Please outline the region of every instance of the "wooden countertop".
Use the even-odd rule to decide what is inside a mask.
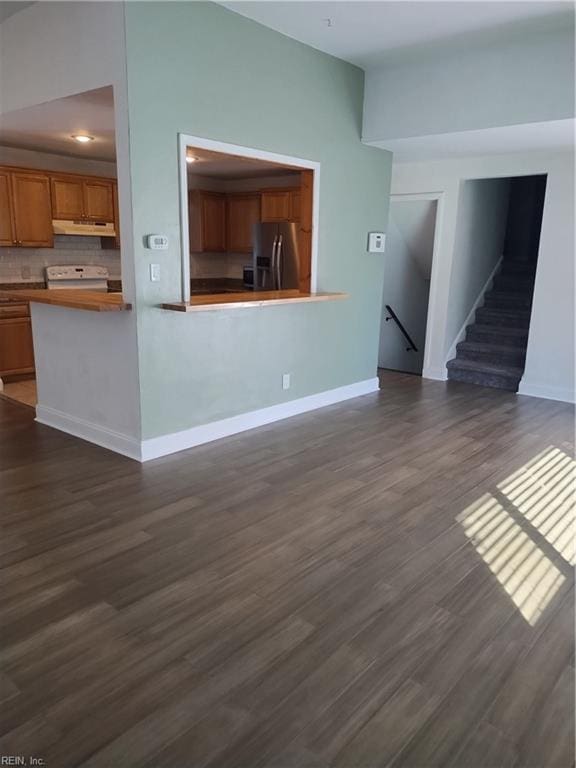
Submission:
[[[15,290],[0,290],[0,296],[25,302],[32,302],[64,307],[68,308],[100,312],[121,311],[131,310],[131,304],[125,302],[121,294],[110,293],[76,289],[57,289],[53,290],[43,289],[24,289],[20,288]]]
[[[163,309],[180,312],[208,311],[212,310],[229,309],[298,303],[337,300],[347,298],[347,293],[300,293],[297,289],[291,290],[247,292],[211,294],[192,296],[188,303],[182,302],[165,303],[161,305]]]

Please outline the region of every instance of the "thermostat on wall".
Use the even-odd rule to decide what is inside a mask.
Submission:
[[[155,250],[166,250],[168,247],[168,237],[163,235],[154,234],[146,235],[146,240],[147,248]]]
[[[385,240],[386,238],[385,233],[379,232],[370,232],[368,236],[368,252],[373,253],[383,253],[385,250]]]

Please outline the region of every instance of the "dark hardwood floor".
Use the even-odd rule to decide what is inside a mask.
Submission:
[[[34,423],[28,410],[0,400],[0,477],[2,545],[0,688],[0,755],[35,756],[49,768],[84,766],[338,768],[569,768],[573,763],[574,670],[573,625],[574,500],[573,411],[568,405],[455,383],[426,382],[415,376],[383,373],[381,392],[142,465]]]

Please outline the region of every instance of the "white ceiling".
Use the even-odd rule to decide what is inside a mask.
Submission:
[[[477,156],[518,152],[566,150],[574,146],[576,121],[570,119],[537,123],[524,124],[468,131],[371,142],[370,145],[394,152],[394,162],[422,161],[454,157]]]
[[[226,180],[270,177],[275,176],[285,176],[291,173],[299,173],[298,169],[272,162],[191,147],[187,147],[187,154],[197,159],[187,167],[190,174]]]
[[[242,0],[221,2],[225,7],[320,50],[366,68],[376,59],[389,52],[415,45],[427,44],[468,33],[491,29],[516,22],[526,21],[574,9],[572,2],[520,0],[509,1],[489,0],[462,2],[430,0],[404,0],[367,2],[363,0],[320,1],[316,0]]]
[[[21,110],[0,115],[0,145],[55,153],[68,156],[111,161],[115,161],[115,136],[113,90],[111,86],[78,94],[61,99],[48,102]],[[94,137],[94,141],[86,144],[81,144],[73,140],[70,135],[85,133]]]

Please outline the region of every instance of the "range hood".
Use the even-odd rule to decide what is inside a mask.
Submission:
[[[115,237],[116,233],[114,223],[110,222],[88,222],[80,220],[52,220],[54,234],[61,235],[74,235],[104,237]]]

